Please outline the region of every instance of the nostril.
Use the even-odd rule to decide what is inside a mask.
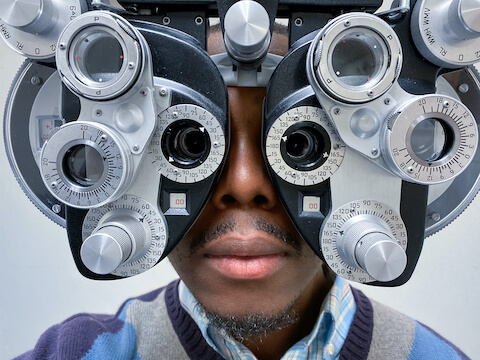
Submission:
[[[257,195],[254,199],[255,204],[260,205],[262,205],[268,203],[268,199],[264,196],[262,195]]]
[[[222,202],[225,204],[231,204],[235,203],[236,200],[235,199],[233,196],[227,194],[222,196]]]

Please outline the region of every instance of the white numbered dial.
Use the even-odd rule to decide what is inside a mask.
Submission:
[[[148,152],[153,165],[161,174],[171,180],[181,183],[194,183],[204,180],[213,174],[222,163],[226,150],[226,141],[223,129],[218,120],[208,111],[198,106],[190,104],[182,104],[170,107],[158,115],[157,124]]]
[[[461,103],[451,97],[436,95],[427,95],[411,101],[403,105],[393,114],[388,123],[388,128],[385,134],[384,144],[386,148],[384,152],[386,160],[393,172],[408,181],[429,185],[447,181],[457,176],[470,164],[477,149],[478,136],[477,125],[472,113]]]
[[[58,38],[66,25],[88,9],[84,0],[36,0],[22,1],[2,0],[0,8],[0,35],[10,47],[19,53],[30,58],[39,60],[51,58],[55,55]]]
[[[126,246],[122,244],[123,250],[128,249],[128,252],[122,253],[123,258],[117,261],[122,263],[109,273],[122,277],[127,277],[137,275],[153,267],[160,259],[165,249],[168,237],[167,232],[167,226],[163,214],[153,205],[141,198],[130,194],[126,194],[116,201],[107,205],[98,208],[90,209],[85,218],[82,228],[82,238],[84,243],[94,235],[109,227],[113,228],[119,224],[121,229],[129,235]],[[128,229],[128,221],[119,221],[127,218],[131,221],[136,222],[137,232],[133,229]],[[103,260],[101,254],[96,254],[98,258],[97,263]],[[115,231],[110,233],[115,235]],[[120,242],[120,238],[115,240]]]
[[[302,186],[308,186],[318,184],[324,181],[334,174],[341,164],[345,153],[345,145],[332,124],[328,119],[325,113],[321,108],[310,106],[301,106],[288,111],[277,118],[268,131],[266,142],[266,156],[269,164],[278,176],[289,183]]]
[[[335,273],[348,280],[363,283],[369,283],[377,280],[388,281],[398,277],[405,267],[406,263],[405,251],[407,247],[407,233],[405,225],[397,212],[385,204],[378,201],[368,200],[360,200],[345,204],[333,212],[324,222],[320,236],[320,244],[323,255],[328,265]],[[393,258],[388,259],[379,266],[376,258],[379,248],[383,254],[385,246],[388,253],[393,255]],[[372,277],[363,267],[369,269],[376,278]],[[393,269],[393,278],[380,278],[391,275]],[[373,239],[372,243],[367,243],[369,238]],[[349,235],[345,233],[352,229]],[[351,239],[344,239],[347,235]]]

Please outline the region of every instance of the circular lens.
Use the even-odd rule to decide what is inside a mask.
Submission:
[[[420,159],[429,163],[440,160],[442,158],[451,150],[454,135],[451,128],[442,120],[434,118],[428,118],[419,122],[412,131],[410,142],[413,153]]]
[[[360,86],[366,84],[377,75],[382,66],[383,53],[382,48],[377,40],[365,33],[357,32],[348,34],[340,39],[334,47],[332,54],[332,65],[334,73],[340,81],[347,85],[354,86]]]
[[[74,56],[77,67],[86,78],[98,83],[102,83],[110,81],[116,77],[122,68],[124,61],[124,55],[122,47],[117,38],[111,34],[102,30],[98,30],[87,34],[80,40],[75,49]]]
[[[92,186],[98,183],[102,178],[104,170],[104,162],[102,157],[96,149],[87,145],[81,144],[71,147],[65,154],[63,161],[63,171],[66,177],[74,184],[84,187]]]
[[[210,139],[208,134],[204,127],[195,121],[187,120],[179,120],[171,124],[166,130],[162,139],[162,149],[165,156],[175,166],[182,168],[193,168],[198,166],[205,161],[209,154],[210,150]]]
[[[205,152],[206,148],[206,140],[204,134],[200,130],[195,127],[189,127],[180,130],[175,137],[174,142],[174,147],[177,152],[181,157],[190,158],[196,158],[200,156]]]
[[[286,144],[286,148],[287,154],[293,158],[298,159],[302,159],[307,157],[311,154],[315,147],[314,140],[311,135],[308,131],[298,130],[290,135],[287,140]]]
[[[292,126],[285,132],[284,137],[287,139],[281,143],[281,150],[282,156],[287,164],[294,169],[303,171],[307,171],[320,167],[326,160],[331,146],[328,135],[323,128],[313,123],[308,123],[303,122]]]

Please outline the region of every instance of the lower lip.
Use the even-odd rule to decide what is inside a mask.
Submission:
[[[250,257],[238,256],[207,256],[208,259],[211,265],[224,276],[236,279],[259,279],[267,277],[277,271],[280,267],[285,255],[283,254],[274,254],[272,255],[254,256]]]

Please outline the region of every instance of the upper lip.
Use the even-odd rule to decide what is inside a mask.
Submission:
[[[246,237],[241,237],[230,235],[224,235],[213,240],[206,244],[201,251],[201,253],[207,256],[226,256],[249,257],[256,257],[280,254],[291,252],[292,248],[287,243],[283,243],[276,239],[266,235],[258,235]]]

